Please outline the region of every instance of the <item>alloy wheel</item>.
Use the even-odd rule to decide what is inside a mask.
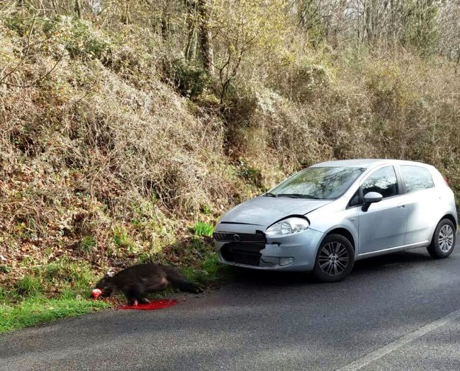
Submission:
[[[322,272],[330,276],[335,276],[339,275],[347,269],[349,262],[349,254],[347,249],[342,243],[338,242],[331,242],[324,245],[321,250],[318,259],[319,266]]]
[[[439,247],[443,252],[447,252],[453,247],[454,239],[454,232],[451,226],[446,224],[440,229],[439,235],[438,237]]]

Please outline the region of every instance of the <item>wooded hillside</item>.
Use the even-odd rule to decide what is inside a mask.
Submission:
[[[78,293],[107,268],[151,260],[196,267],[213,251],[205,237],[218,217],[232,205],[262,192],[293,172],[323,160],[365,157],[378,157],[418,160],[437,165],[457,192],[460,188],[459,137],[460,113],[460,1],[423,0],[142,0],[9,0],[0,2],[0,272],[4,295],[14,290],[18,296],[43,292],[57,296],[72,286]]]

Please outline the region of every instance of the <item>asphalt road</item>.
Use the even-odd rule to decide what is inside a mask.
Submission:
[[[352,275],[344,282],[333,284],[317,284],[306,274],[279,274],[251,271],[238,273],[237,279],[218,290],[200,295],[178,296],[180,303],[174,307],[158,311],[109,311],[20,331],[0,337],[0,370],[290,370],[456,370],[460,370],[460,245],[448,260],[432,260],[423,248],[358,262]]]

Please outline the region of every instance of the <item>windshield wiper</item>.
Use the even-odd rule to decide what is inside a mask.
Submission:
[[[282,197],[297,198],[301,198],[304,196],[300,194],[278,194],[278,197]]]
[[[267,197],[277,197],[277,195],[273,193],[269,192],[268,192],[264,195]]]
[[[311,199],[321,199],[318,197],[310,195],[306,195],[302,194],[293,193],[291,194],[278,194],[278,197],[285,197],[294,198]]]

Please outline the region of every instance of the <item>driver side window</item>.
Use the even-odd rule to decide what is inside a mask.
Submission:
[[[386,166],[376,171],[369,176],[364,182],[362,186],[363,196],[370,192],[377,192],[382,194],[383,198],[394,196],[398,194],[398,184],[396,174],[393,166]]]

